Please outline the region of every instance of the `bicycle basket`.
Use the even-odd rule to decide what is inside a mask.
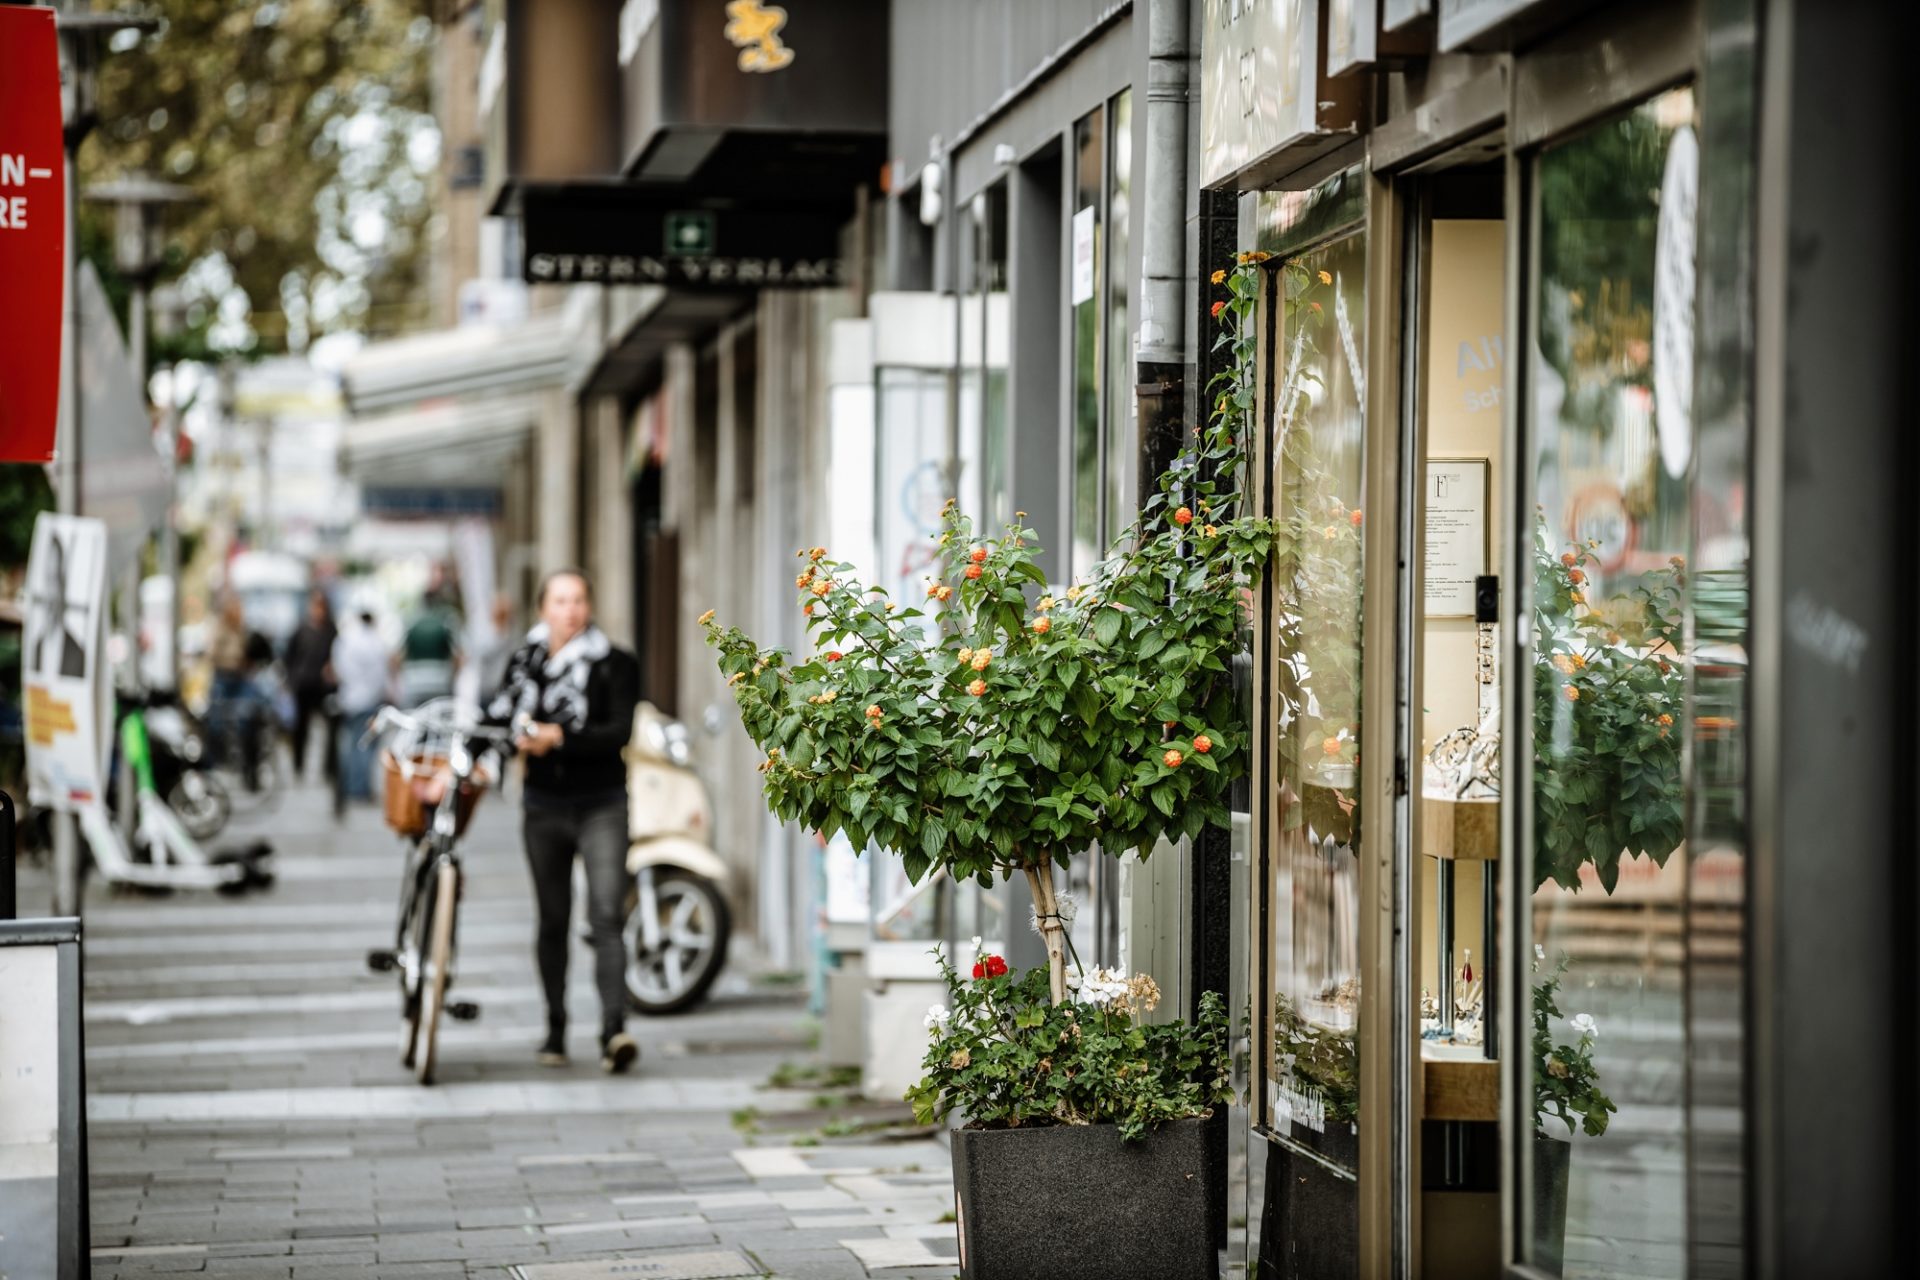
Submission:
[[[417,839],[428,831],[432,822],[435,806],[426,799],[425,792],[433,777],[447,762],[445,755],[412,755],[402,758],[383,750],[381,757],[384,779],[384,820],[393,831],[409,839]],[[457,793],[455,811],[455,838],[464,835],[479,800],[480,789],[463,785]]]

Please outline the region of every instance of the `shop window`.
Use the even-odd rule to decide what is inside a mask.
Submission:
[[[1270,762],[1263,781],[1265,988],[1256,1017],[1266,1020],[1264,1087],[1257,1109],[1272,1140],[1262,1239],[1291,1242],[1284,1274],[1305,1276],[1349,1272],[1357,1237],[1359,1067],[1356,1046],[1360,991],[1358,850],[1362,817],[1357,785],[1360,727],[1365,358],[1365,236],[1352,234],[1288,259],[1271,273],[1271,345],[1266,357],[1263,457],[1267,511],[1282,529],[1277,555],[1267,580],[1263,618]]]
[[[1519,1189],[1525,1259],[1551,1275],[1687,1275],[1686,891],[1689,851],[1683,843],[1686,645],[1681,616],[1691,579],[1689,465],[1691,379],[1693,94],[1682,87],[1541,152],[1534,160],[1523,461],[1538,508],[1517,535],[1531,551],[1526,595],[1532,666],[1511,683],[1528,701],[1532,738],[1527,889],[1531,889],[1532,1017],[1518,1019],[1535,1119],[1528,1185]]]
[[[1099,507],[1103,352],[1101,340],[1103,325],[1101,294],[1106,112],[1098,108],[1077,122],[1074,129],[1073,180],[1069,243],[1069,303],[1072,318],[1071,463],[1071,507],[1072,573],[1076,577],[1088,571],[1104,551]]]
[[[1130,91],[1124,91],[1112,100],[1108,147],[1109,173],[1105,332],[1106,361],[1105,432],[1103,471],[1105,483],[1104,527],[1109,539],[1131,521],[1135,504],[1129,485],[1137,414],[1135,408],[1135,374],[1130,321],[1130,244],[1132,201],[1132,116]]]

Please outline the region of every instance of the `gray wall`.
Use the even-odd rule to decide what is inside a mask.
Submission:
[[[893,0],[891,26],[893,91],[889,111],[890,155],[913,174],[929,157],[929,140],[936,135],[948,144],[1055,55],[1081,41],[1092,30],[1113,15],[1131,9],[1129,0]]]

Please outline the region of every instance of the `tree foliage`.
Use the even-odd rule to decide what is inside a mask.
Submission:
[[[420,286],[435,148],[430,108],[433,27],[428,0],[156,0],[161,29],[131,47],[102,57],[99,75],[100,126],[81,153],[83,187],[137,169],[193,189],[200,203],[174,212],[167,274],[185,274],[184,287],[201,302],[203,326],[225,296],[245,295],[253,328],[269,347],[335,329],[392,330],[405,320]],[[109,226],[110,210],[85,204],[82,217],[99,227]]]
[[[1246,327],[1246,361],[1217,393],[1213,422],[1167,470],[1134,526],[1084,581],[1053,597],[1036,559],[1035,533],[1015,523],[993,538],[977,537],[968,518],[949,502],[939,540],[939,576],[926,590],[940,611],[932,618],[848,579],[850,566],[804,550],[796,587],[819,651],[797,662],[705,617],[750,737],[765,751],[765,797],[775,814],[819,832],[898,851],[914,881],[936,868],[989,885],[999,875],[1027,877],[1048,944],[1056,999],[1064,992],[1060,904],[1051,871],[1090,846],[1116,856],[1226,822],[1229,785],[1248,768],[1249,740],[1226,675],[1247,620],[1249,588],[1273,551],[1273,523],[1238,513],[1244,427],[1252,402],[1253,267],[1238,269],[1228,325]]]

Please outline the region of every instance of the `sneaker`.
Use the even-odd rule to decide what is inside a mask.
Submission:
[[[550,1033],[538,1051],[537,1060],[540,1065],[548,1067],[564,1067],[568,1065],[569,1060],[565,1045],[564,1033],[556,1031]]]
[[[617,1074],[626,1072],[639,1057],[639,1047],[631,1035],[622,1031],[603,1039],[601,1065],[603,1072]]]

